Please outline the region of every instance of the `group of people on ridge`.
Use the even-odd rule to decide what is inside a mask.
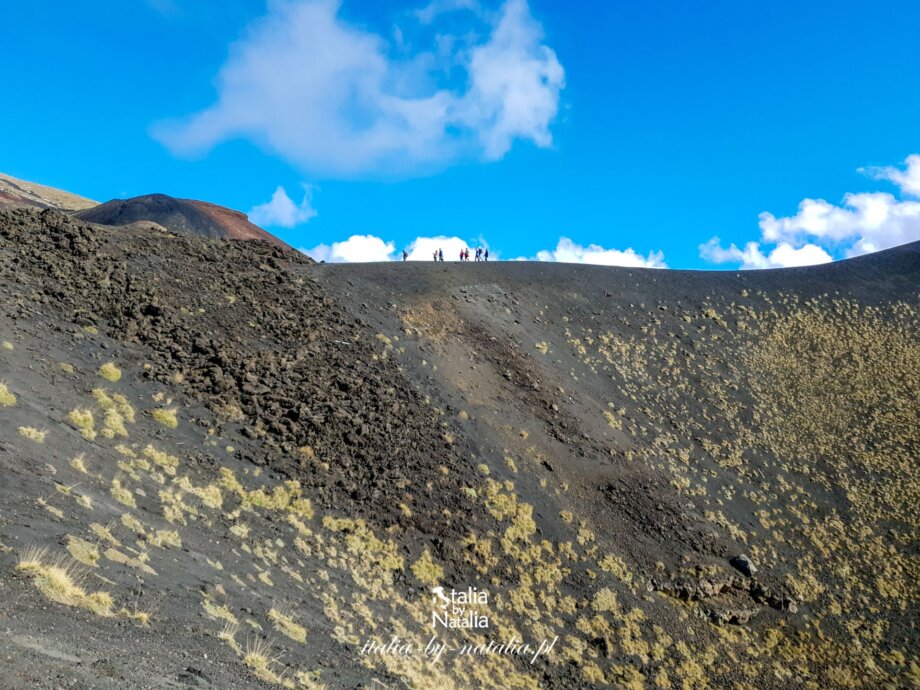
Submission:
[[[489,257],[488,249],[479,247],[475,251],[475,261],[488,261],[488,255]],[[470,251],[468,247],[460,250],[460,261],[470,261]]]
[[[476,248],[474,256],[475,256],[475,261],[488,261],[489,255],[488,248]],[[470,252],[469,248],[464,248],[460,250],[459,259],[461,261],[470,261]],[[433,252],[433,260],[444,262],[444,254],[442,249],[439,249]],[[408,260],[408,252],[404,250],[403,253],[403,261]]]
[[[489,249],[480,247],[475,249],[475,261],[489,261]],[[470,261],[470,252],[469,248],[464,248],[460,250],[459,261]],[[444,262],[444,254],[442,248],[433,252],[433,260]],[[403,250],[402,255],[402,260],[407,261],[409,257],[408,250]]]

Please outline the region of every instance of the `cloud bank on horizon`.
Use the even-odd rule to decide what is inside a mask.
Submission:
[[[514,261],[538,261],[589,264],[643,268],[666,268],[663,252],[652,252],[644,257],[631,248],[624,250],[610,249],[594,244],[582,246],[565,237],[561,237],[554,250],[541,250],[531,257],[515,257]],[[321,244],[311,249],[300,249],[316,260],[335,263],[393,261],[402,260],[402,253],[396,249],[395,243],[372,235],[353,235],[346,240],[329,245]],[[488,242],[482,237],[470,241],[454,236],[440,236],[418,237],[406,247],[407,261],[432,261],[436,252],[443,251],[445,261],[459,261],[462,249],[489,248]],[[500,260],[500,256],[494,252],[489,256],[493,260]]]
[[[353,262],[396,261],[402,258],[401,251],[397,252],[395,243],[372,235],[352,235],[348,239],[328,245],[321,244],[311,249],[302,250],[316,260],[336,263]],[[440,236],[419,237],[412,241],[405,249],[408,255],[407,260],[414,261],[431,261],[435,252],[442,251],[446,261],[458,260],[462,249],[480,246],[485,247],[489,245],[481,238],[475,242],[469,242],[458,237],[439,235]]]
[[[821,199],[806,199],[800,202],[796,215],[780,218],[765,210],[759,217],[761,240],[747,242],[742,249],[733,243],[724,248],[717,236],[699,246],[700,257],[713,264],[732,264],[743,270],[808,266],[830,262],[838,258],[849,258],[920,240],[920,193],[920,155],[914,154],[905,159],[904,168],[892,166],[861,168],[860,172],[874,179],[890,182],[899,188],[901,199],[888,192],[848,193],[839,207]],[[630,248],[623,250],[607,248],[596,244],[582,246],[563,236],[553,250],[541,250],[531,257],[518,257],[514,260],[553,261],[644,268],[667,268],[662,250],[643,256]],[[397,259],[395,243],[370,235],[354,235],[344,241],[304,250],[317,260],[339,262],[362,261],[388,261]],[[410,260],[430,260],[435,249],[442,248],[447,259],[456,259],[462,247],[489,245],[483,240],[468,242],[458,237],[417,237],[407,248]]]
[[[699,246],[701,258],[716,264],[734,263],[745,269],[792,267],[826,263],[835,259],[831,252],[844,259],[881,250],[920,239],[920,202],[913,199],[920,199],[920,155],[914,154],[907,157],[903,169],[894,166],[861,168],[860,172],[873,179],[891,182],[898,187],[902,200],[887,192],[848,193],[844,198],[842,205],[838,206],[821,199],[806,198],[800,203],[794,216],[778,218],[769,212],[760,213],[761,240],[747,242],[742,250],[733,243],[725,249],[717,236]]]
[[[742,249],[733,243],[724,248],[717,236],[699,246],[700,257],[714,264],[732,264],[743,270],[808,266],[866,254],[920,239],[920,201],[913,200],[920,197],[920,154],[907,157],[903,168],[893,166],[862,168],[861,172],[874,179],[894,183],[905,200],[886,192],[849,193],[840,207],[821,199],[804,199],[794,216],[780,217],[766,211],[759,214],[761,240],[747,242]],[[582,246],[563,236],[554,249],[541,250],[531,257],[520,256],[513,260],[549,261],[643,268],[667,268],[662,251],[653,251],[643,256],[631,248],[620,250],[593,244]],[[393,261],[400,258],[395,242],[372,235],[355,235],[345,240],[302,250],[318,261],[335,262]],[[311,188],[305,187],[305,198],[298,207],[280,186],[270,201],[254,208],[249,214],[254,221],[288,227],[307,221],[316,214],[311,205]],[[447,260],[457,260],[463,247],[489,246],[483,237],[469,241],[459,237],[439,235],[415,238],[406,248],[409,260],[431,260],[435,251],[442,250]]]
[[[537,252],[535,260],[544,261],[603,265],[642,268],[667,268],[664,259],[664,255],[662,251],[652,252],[644,257],[631,248],[624,250],[608,249],[596,244],[585,246],[580,245],[565,237],[560,237],[555,250],[542,250]],[[521,259],[528,260],[526,256]]]

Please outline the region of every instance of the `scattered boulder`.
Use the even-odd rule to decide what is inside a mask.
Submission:
[[[753,577],[757,572],[757,568],[747,555],[741,554],[730,560],[730,565],[747,577]]]

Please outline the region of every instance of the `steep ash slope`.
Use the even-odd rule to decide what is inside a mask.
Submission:
[[[295,253],[257,243],[228,243],[134,228],[90,226],[53,211],[19,210],[0,214],[0,323],[3,333],[0,403],[0,616],[8,649],[0,686],[41,687],[66,679],[95,687],[511,688],[652,687],[872,687],[916,683],[918,571],[918,299],[920,268],[917,245],[819,269],[743,274],[704,274],[530,264],[317,266]],[[398,636],[423,646],[431,635],[431,586],[488,589],[490,629],[438,631],[444,642],[559,639],[551,652],[535,660],[500,654],[477,657],[448,654],[435,665],[422,656],[360,655],[366,639]],[[60,574],[76,560],[83,572]]]
[[[733,669],[755,687],[771,687],[789,670],[803,687],[861,687],[916,682],[918,577],[920,430],[920,243],[826,266],[788,270],[729,273],[636,270],[553,264],[320,266],[315,273],[352,311],[386,333],[402,330],[405,368],[437,405],[469,417],[468,427],[488,455],[516,458],[516,492],[534,506],[542,534],[565,540],[560,522],[587,528],[606,560],[597,564],[652,593],[635,604],[655,637],[656,623],[697,651],[691,656],[707,670],[690,682],[690,668],[654,663],[655,654],[633,640],[623,609],[608,622],[622,639],[600,649],[614,657],[639,650],[644,681],[700,684],[729,685]],[[713,629],[708,623],[689,637],[676,634],[664,601],[683,601],[677,612],[744,627],[719,628],[719,643],[702,642]],[[590,645],[578,663],[612,681],[629,685],[622,663],[592,655]],[[755,578],[740,577],[742,553],[757,564]],[[574,623],[581,632],[599,633],[583,614]],[[587,591],[603,591],[599,581],[586,586]]]

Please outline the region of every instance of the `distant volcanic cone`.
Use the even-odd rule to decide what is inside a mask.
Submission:
[[[289,249],[287,244],[249,221],[244,213],[206,202],[194,200],[180,199],[161,194],[152,194],[125,199],[115,199],[75,214],[83,220],[97,224],[119,226],[139,222],[152,222],[178,233],[215,238],[238,240],[257,240]]]

